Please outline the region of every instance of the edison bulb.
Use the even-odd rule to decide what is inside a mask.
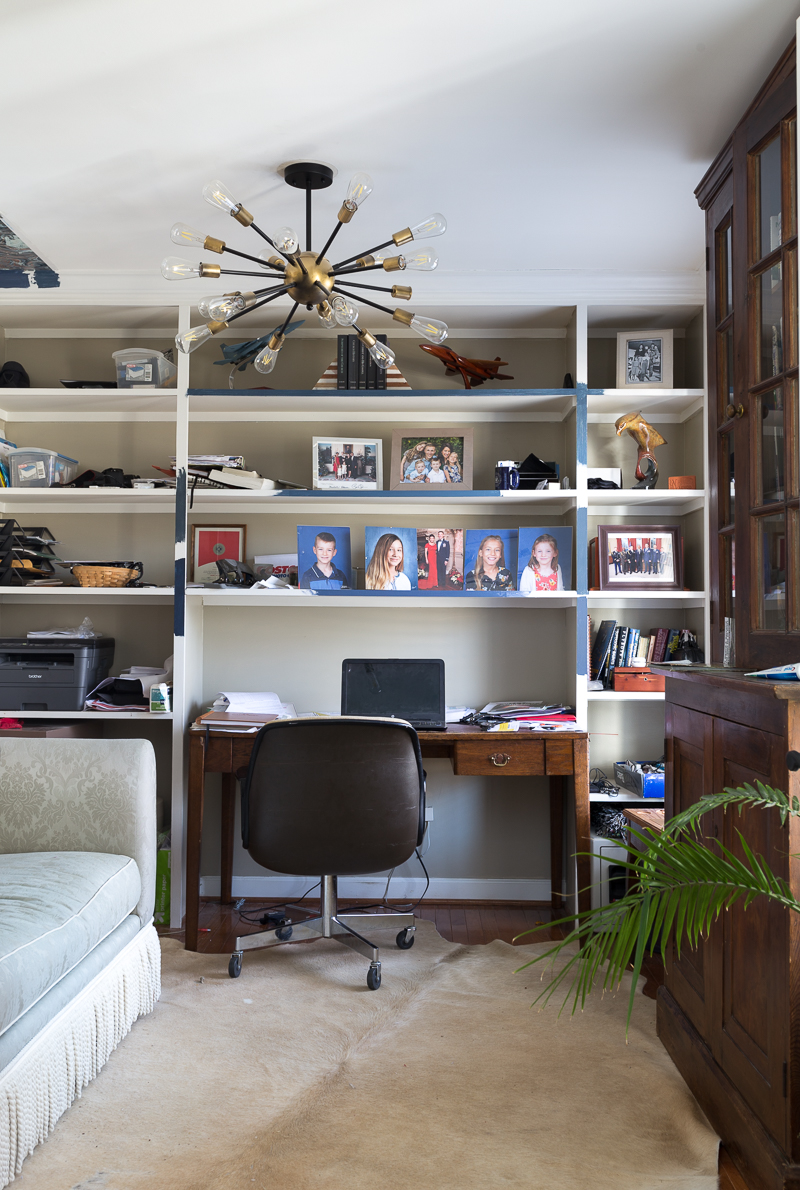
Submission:
[[[374,189],[373,179],[366,173],[362,172],[356,174],[351,178],[345,200],[345,205],[349,210],[354,211],[367,199]]]
[[[357,309],[351,305],[341,294],[335,294],[331,302],[331,306],[337,323],[342,326],[351,326],[357,321],[358,315]]]
[[[444,216],[440,213],[434,213],[410,229],[412,237],[415,240],[430,238],[444,234],[447,228],[447,222]]]
[[[337,324],[335,313],[330,303],[325,300],[316,307],[319,320],[326,329],[334,329]]]
[[[184,223],[178,222],[171,228],[170,237],[173,242],[178,245],[187,247],[191,245],[199,245],[202,249],[205,245],[206,236],[201,232]]]
[[[443,322],[426,316],[415,315],[410,322],[410,326],[422,336],[434,343],[438,344],[444,342],[448,334],[448,326]]]
[[[393,349],[380,341],[376,341],[372,346],[368,347],[369,354],[378,367],[384,370],[388,369],[395,361],[395,353]]]
[[[198,313],[204,318],[210,318],[211,316],[209,306],[210,308],[210,303],[216,301],[217,297],[206,297],[199,300],[197,304]]]
[[[239,293],[214,297],[208,300],[208,314],[214,321],[225,321],[233,315],[246,308],[246,302]]]
[[[183,353],[188,354],[192,352],[204,342],[212,337],[212,332],[206,324],[192,328],[185,332],[176,336],[175,341],[176,347]]]
[[[428,248],[420,248],[403,254],[400,258],[401,268],[413,271],[434,271],[438,265],[438,256]]]
[[[299,249],[299,238],[295,230],[288,226],[280,227],[274,234],[272,238],[275,246],[278,250],[290,255],[294,255]]]
[[[162,261],[161,268],[161,274],[167,279],[188,279],[201,276],[201,265],[175,257],[167,257]]]
[[[232,215],[238,211],[241,204],[236,201],[220,180],[212,180],[203,189],[202,194],[204,199],[212,205]]]
[[[273,349],[268,345],[254,358],[254,367],[260,373],[265,374],[269,373],[274,369],[278,354],[278,349]]]

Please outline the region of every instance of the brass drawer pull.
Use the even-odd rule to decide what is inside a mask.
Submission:
[[[490,756],[491,763],[497,767],[505,767],[509,762],[511,758],[509,754],[503,753],[495,753]]]
[[[726,406],[725,410],[725,414],[728,419],[741,418],[745,412],[744,406],[741,404],[735,405],[731,403]]]

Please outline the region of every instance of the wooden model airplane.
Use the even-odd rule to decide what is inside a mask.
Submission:
[[[487,380],[498,379],[513,379],[513,377],[498,372],[499,367],[508,366],[507,362],[498,357],[493,360],[472,359],[463,357],[450,348],[427,344],[419,344],[422,350],[428,352],[440,360],[444,364],[447,374],[451,375],[457,372],[461,374],[466,389],[474,388]]]
[[[653,451],[655,447],[666,444],[666,440],[654,427],[649,424],[640,412],[633,412],[616,419],[615,426],[618,437],[627,432],[637,443],[638,453],[635,477],[639,482],[633,486],[641,488],[655,488],[658,477],[658,466]]]

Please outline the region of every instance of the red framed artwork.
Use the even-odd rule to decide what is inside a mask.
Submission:
[[[246,526],[226,525],[191,525],[190,582],[215,582],[220,577],[215,563],[220,560],[245,562],[246,534]]]

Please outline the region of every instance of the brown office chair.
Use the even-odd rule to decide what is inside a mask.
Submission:
[[[314,937],[332,938],[371,959],[366,983],[372,991],[381,985],[380,949],[357,932],[359,928],[401,927],[395,941],[402,950],[413,945],[415,927],[413,913],[345,914],[337,913],[337,877],[391,870],[412,856],[423,839],[425,815],[425,779],[417,733],[406,721],[378,718],[332,717],[321,719],[280,721],[263,726],[255,739],[248,772],[242,786],[242,844],[260,865],[278,872],[321,877],[320,916],[286,922],[264,932],[237,937],[229,965],[230,977],[240,976],[243,951]]]

